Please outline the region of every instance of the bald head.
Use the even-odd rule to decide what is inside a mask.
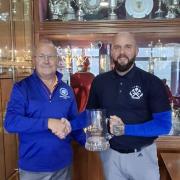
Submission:
[[[114,44],[120,41],[128,42],[134,45],[135,47],[136,45],[136,40],[134,34],[129,32],[119,32],[121,33],[116,33],[118,34],[114,35],[112,42],[112,44]]]

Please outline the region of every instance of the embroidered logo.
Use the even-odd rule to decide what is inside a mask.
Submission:
[[[68,95],[68,90],[65,88],[60,88],[59,93],[60,91],[60,97],[65,98],[63,99],[67,99],[71,97]]]
[[[129,94],[130,94],[130,95],[132,99],[140,99],[143,95],[142,90],[141,92],[141,87],[136,85],[137,86],[132,87],[132,89]]]

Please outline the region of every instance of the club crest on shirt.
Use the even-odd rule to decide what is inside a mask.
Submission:
[[[60,91],[60,97],[64,98],[65,99],[71,98],[70,97],[68,93],[68,90],[65,88],[60,88],[59,93]]]
[[[129,94],[130,94],[131,98],[134,99],[140,99],[143,95],[142,90],[141,92],[141,87],[137,85],[135,86],[133,86],[132,89]]]

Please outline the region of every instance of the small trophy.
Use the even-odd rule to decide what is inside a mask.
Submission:
[[[85,148],[90,151],[101,151],[106,150],[110,147],[108,139],[110,136],[109,132],[108,134],[107,121],[105,117],[105,111],[100,109],[92,109],[94,110],[89,110],[88,114],[88,118],[90,122],[90,126],[86,129],[86,141]]]
[[[49,5],[48,3],[49,11],[49,19],[52,20],[62,20],[64,14],[67,7],[67,2],[62,0],[49,0]]]
[[[173,135],[180,135],[180,109],[173,109],[173,115],[174,113],[173,120]]]
[[[67,21],[75,20],[76,19],[75,14],[75,12],[72,6],[71,5],[71,0],[68,0],[68,3],[65,14],[64,15],[64,19],[62,20]]]
[[[166,12],[162,11],[161,7],[162,5],[162,0],[159,0],[158,3],[158,9],[155,13],[155,19],[163,19],[164,17],[164,13]]]
[[[109,20],[117,20],[117,16],[114,11],[117,7],[117,0],[109,0],[109,7],[111,11],[108,17]]]
[[[83,9],[82,11],[82,6],[83,0],[78,0],[77,5],[78,5],[77,18],[78,21],[83,21],[84,19],[84,14],[85,16]]]
[[[179,0],[163,0],[165,3],[167,7],[168,11],[166,17],[167,19],[171,19],[176,18],[177,14],[178,9],[179,11],[179,5],[180,7],[179,2],[180,4]]]

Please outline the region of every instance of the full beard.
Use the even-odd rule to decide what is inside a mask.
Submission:
[[[125,72],[129,70],[134,63],[135,61],[136,56],[135,58],[135,56],[131,59],[130,60],[127,56],[126,58],[128,59],[128,63],[126,64],[121,64],[118,62],[118,58],[122,58],[120,57],[118,57],[117,60],[114,60],[113,58],[114,66],[115,64],[114,68],[118,71],[121,72]]]

